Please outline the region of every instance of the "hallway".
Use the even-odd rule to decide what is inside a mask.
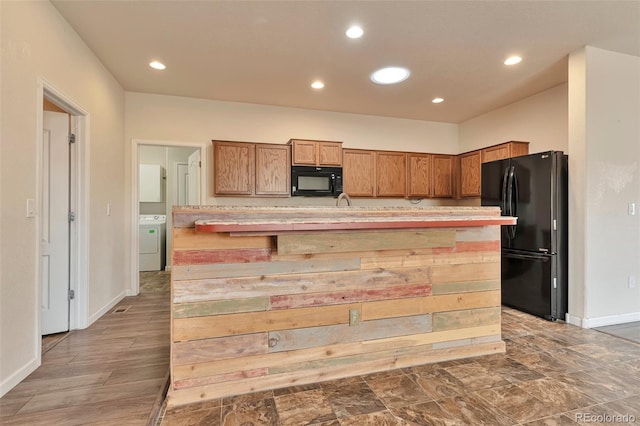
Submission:
[[[169,272],[141,272],[139,296],[125,298],[106,314],[85,330],[71,331],[42,356],[42,365],[21,383],[0,399],[0,424],[19,425],[52,425],[113,424],[146,425],[168,373],[169,349]]]

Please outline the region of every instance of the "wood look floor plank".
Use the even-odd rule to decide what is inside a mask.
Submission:
[[[113,371],[105,383],[105,385],[109,385],[136,382],[145,380],[162,378],[168,373],[168,366],[164,364],[158,364],[146,365],[142,367],[135,367],[123,369],[118,369],[117,371]]]
[[[103,385],[109,378],[112,372],[102,372],[93,374],[73,376],[62,378],[46,379],[27,381],[21,383],[12,390],[13,396],[33,396],[44,393],[48,393],[87,387]]]
[[[128,383],[96,387],[58,391],[36,395],[26,404],[23,407],[18,413],[32,413],[73,406],[92,405],[117,400],[119,401],[142,396],[146,396],[155,397],[161,386],[163,379],[154,379],[144,380],[133,383]]]
[[[113,353],[108,352],[106,353],[94,353],[86,354],[82,353],[77,355],[70,363],[74,364],[77,363],[87,363],[108,361],[115,357]],[[118,359],[133,359],[140,358],[145,359],[149,350],[146,348],[136,348],[117,352]],[[169,344],[168,342],[163,346],[158,347],[154,350],[167,356],[169,353]]]
[[[142,396],[126,399],[111,400],[90,405],[81,405],[70,407],[66,407],[40,412],[23,413],[7,418],[2,418],[2,425],[19,425],[42,426],[61,425],[69,426],[80,425],[94,425],[100,422],[107,422],[113,425],[122,425],[130,418],[148,417],[149,408],[153,403],[155,397],[147,396]],[[144,422],[138,424],[147,424]]]
[[[33,397],[32,395],[26,396],[13,396],[13,392],[0,399],[0,418],[4,418],[15,415],[24,405],[30,401]]]
[[[84,375],[99,372],[115,371],[119,369],[136,368],[142,368],[146,366],[160,364],[168,366],[168,359],[165,353],[161,353],[157,354],[150,350],[148,356],[144,358],[125,360],[116,360],[105,362],[82,363],[61,365],[43,365],[30,375],[26,380],[37,380],[49,378],[62,378],[77,375]]]

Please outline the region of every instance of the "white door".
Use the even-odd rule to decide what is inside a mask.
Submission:
[[[42,229],[41,250],[42,292],[42,334],[45,335],[69,330],[69,236],[69,185],[70,173],[68,136],[69,132],[69,115],[65,113],[44,111],[43,124],[42,183],[42,194],[40,220]]]
[[[200,170],[201,166],[200,157],[200,150],[195,150],[188,158],[188,181],[187,204],[190,205],[200,205]]]
[[[188,178],[188,164],[182,163],[175,163],[177,186],[176,184],[177,193],[174,199],[173,205],[187,205],[187,197],[189,185]]]

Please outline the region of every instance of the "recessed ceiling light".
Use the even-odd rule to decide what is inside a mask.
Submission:
[[[393,84],[401,82],[405,80],[409,77],[410,73],[408,69],[401,67],[386,67],[373,72],[370,77],[373,82],[377,84]]]
[[[441,103],[445,100],[444,99],[440,97],[435,97],[437,98],[432,99],[432,103]]]
[[[522,60],[522,58],[518,56],[512,56],[508,58],[504,61],[505,66],[506,65],[514,65],[520,63]]]
[[[346,32],[347,37],[354,39],[360,38],[363,34],[363,30],[360,26],[354,25],[353,24]]]
[[[159,70],[163,70],[167,67],[164,64],[158,61],[153,61],[148,64],[153,68]]]
[[[320,81],[314,81],[311,85],[312,88],[316,89],[320,89],[324,88],[324,83]]]

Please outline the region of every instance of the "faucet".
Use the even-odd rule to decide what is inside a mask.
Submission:
[[[347,205],[347,206],[351,206],[351,200],[347,193],[341,192],[337,198],[336,202],[336,206],[340,206],[340,201],[341,203],[342,199],[346,199]]]

